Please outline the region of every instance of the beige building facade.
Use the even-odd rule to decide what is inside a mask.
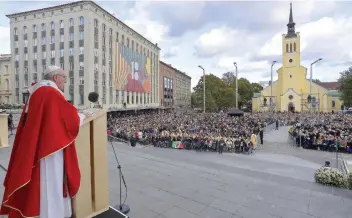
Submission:
[[[12,75],[11,62],[11,54],[0,54],[0,104],[12,104],[12,80],[11,73]]]
[[[42,79],[46,66],[53,65],[61,66],[68,74],[67,82],[64,93],[67,99],[73,102],[77,107],[86,107],[90,105],[88,101],[88,94],[94,91],[99,93],[99,103],[112,110],[155,107],[159,107],[159,64],[160,48],[129,27],[92,1],[80,1],[53,7],[7,15],[10,20],[11,38],[12,72],[14,76],[12,84],[13,88],[12,94],[14,103],[24,103],[28,97],[28,87],[34,82]]]
[[[175,86],[174,101],[174,105],[177,107],[190,107],[191,105],[191,77],[189,76],[184,72],[177,70],[175,74]]]

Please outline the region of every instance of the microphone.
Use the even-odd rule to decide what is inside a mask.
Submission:
[[[95,92],[91,92],[90,94],[89,92],[88,99],[89,101],[95,104],[94,107],[95,108],[102,108],[99,103],[98,101],[99,97],[99,94]]]
[[[95,92],[91,92],[90,94],[89,92],[88,99],[89,101],[93,103],[96,103],[98,101],[99,95],[99,94]]]

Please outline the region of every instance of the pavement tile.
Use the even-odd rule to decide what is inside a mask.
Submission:
[[[208,218],[231,218],[233,217],[231,213],[226,212],[222,210],[217,209],[212,207],[206,207],[199,215],[199,217]]]
[[[215,208],[229,213],[231,214],[233,214],[242,206],[231,202],[219,199],[215,199],[209,206],[213,208]]]
[[[172,207],[172,208],[164,212],[162,215],[168,218],[194,218],[198,217],[196,215],[185,210],[179,208],[175,206]]]

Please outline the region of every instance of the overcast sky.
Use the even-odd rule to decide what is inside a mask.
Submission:
[[[192,87],[196,85],[203,72],[196,66],[201,65],[210,73],[220,76],[227,71],[234,71],[233,62],[238,62],[239,76],[247,78],[252,82],[266,81],[270,79],[270,66],[272,61],[276,60],[275,70],[281,66],[281,33],[286,33],[289,14],[289,1],[196,1],[153,1],[117,1],[95,1],[121,20],[154,43],[158,43],[161,48],[161,59],[175,67],[185,72],[192,77]],[[301,34],[301,64],[308,68],[311,62],[322,57],[323,61],[316,65],[313,77],[325,81],[334,81],[339,77],[339,72],[346,69],[352,65],[352,2],[342,1],[293,1],[293,15],[296,28]],[[45,1],[27,2],[0,2],[0,53],[10,53],[9,32],[9,22],[5,14],[12,13],[58,5],[63,2]],[[276,72],[273,78],[277,78]]]

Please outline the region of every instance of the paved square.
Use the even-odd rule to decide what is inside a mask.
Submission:
[[[288,144],[279,145],[284,140],[277,138],[284,130],[267,133],[265,144],[252,155],[212,153],[138,146],[133,148],[121,143],[114,143],[128,187],[127,204],[132,208],[129,214],[131,218],[247,218],[272,218],[276,217],[291,218],[331,218],[352,218],[352,192],[348,190],[322,186],[314,183],[313,175],[316,168],[321,166],[326,154],[322,152],[316,153],[308,153],[298,150],[292,155]],[[119,179],[114,155],[109,143],[109,199],[111,206],[119,204]],[[0,149],[0,163],[7,167],[10,149]],[[5,173],[1,171],[0,176],[2,181]],[[311,156],[319,157],[310,161]],[[276,133],[275,137],[268,137]],[[302,158],[298,155],[303,152]]]

